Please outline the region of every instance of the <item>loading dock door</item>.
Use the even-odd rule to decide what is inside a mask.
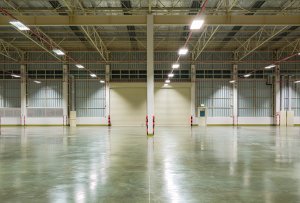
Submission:
[[[157,126],[190,126],[191,106],[191,87],[175,87],[173,88],[155,88],[155,110],[156,122],[155,122]]]
[[[146,108],[146,87],[117,87],[110,89],[110,108],[111,122],[113,126],[145,126]]]

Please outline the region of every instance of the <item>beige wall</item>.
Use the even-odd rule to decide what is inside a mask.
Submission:
[[[146,83],[112,83],[110,91],[110,108],[111,122],[113,126],[145,126],[146,109]],[[186,126],[190,125],[191,105],[191,89],[190,84],[183,83],[173,84],[166,88],[164,87],[162,83],[155,83],[155,102],[154,106],[155,108],[156,126]]]

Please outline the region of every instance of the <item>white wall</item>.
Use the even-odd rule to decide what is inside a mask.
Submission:
[[[112,126],[145,126],[146,122],[146,83],[111,83],[110,96],[110,108],[111,122]]]
[[[155,126],[190,126],[191,106],[191,83],[172,83],[165,87],[164,88],[163,83],[157,83],[155,90]]]

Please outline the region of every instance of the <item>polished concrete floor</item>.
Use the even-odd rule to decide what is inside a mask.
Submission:
[[[18,128],[8,127],[1,129],[0,142],[0,202],[57,202],[61,203],[68,202],[139,202],[170,202],[174,203],[189,202],[278,202],[282,203],[293,202],[300,202],[300,128],[252,127],[212,127],[204,128],[196,127],[192,129],[181,127],[157,128],[155,137],[145,137],[145,129],[140,127],[79,127],[74,129],[59,127],[38,127]]]

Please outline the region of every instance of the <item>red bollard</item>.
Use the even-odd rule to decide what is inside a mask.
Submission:
[[[148,115],[146,115],[146,126],[147,136],[148,134]]]
[[[108,114],[108,126],[111,126],[110,114],[109,116]]]
[[[152,118],[153,120],[153,134],[154,136],[155,123],[155,117],[154,114]]]

